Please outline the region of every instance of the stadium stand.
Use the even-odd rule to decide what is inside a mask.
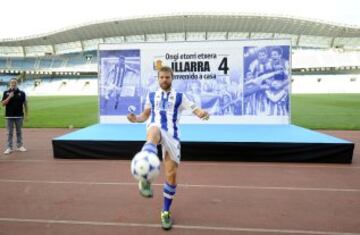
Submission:
[[[0,58],[0,68],[6,68],[7,66],[7,59],[5,58]]]
[[[78,94],[83,88],[84,94],[97,95],[97,48],[99,43],[164,42],[211,40],[275,39],[280,38],[289,38],[292,42],[292,62],[293,74],[292,93],[334,93],[351,92],[360,93],[359,82],[360,78],[360,28],[354,26],[335,24],[327,22],[279,16],[259,15],[181,15],[176,15],[142,18],[121,19],[114,21],[97,22],[92,24],[79,26],[52,33],[8,40],[0,40],[0,81],[6,80],[7,76],[17,76],[24,71],[26,78],[22,85],[26,88],[30,95],[71,95]],[[6,89],[3,81],[0,90]],[[87,80],[89,84],[84,88]],[[171,28],[171,33],[166,31]]]
[[[34,96],[40,96],[47,95],[45,96],[58,95],[93,95],[97,94],[97,79],[93,77],[94,78],[72,78],[50,78],[34,79],[30,79],[26,80],[19,85],[20,89],[24,90],[28,94]]]

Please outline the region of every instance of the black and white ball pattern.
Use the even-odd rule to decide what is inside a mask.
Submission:
[[[160,173],[160,161],[158,157],[153,153],[146,151],[142,151],[138,153],[137,153],[132,160],[131,165],[131,172],[135,179],[137,180],[153,182],[157,177]]]

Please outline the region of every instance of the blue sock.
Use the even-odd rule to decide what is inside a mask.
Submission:
[[[142,148],[141,151],[146,151],[156,154],[154,155],[158,155],[158,150],[156,145],[150,142],[146,142]]]
[[[170,209],[172,202],[174,196],[176,192],[176,185],[171,185],[166,182],[164,183],[163,192],[164,200],[163,207],[163,211],[170,211]]]

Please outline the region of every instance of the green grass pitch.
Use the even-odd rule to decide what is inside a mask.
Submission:
[[[306,128],[315,129],[325,129],[334,130],[338,129],[345,130],[360,130],[360,94],[305,94],[303,95],[292,95],[291,100],[292,111],[291,116],[292,124],[298,125]],[[71,127],[78,128],[85,127],[98,122],[98,100],[97,96],[50,96],[46,97],[28,97],[30,112],[29,120],[25,123],[25,127],[34,127],[49,128],[53,127],[60,128],[66,128]],[[4,106],[0,111],[0,117],[3,121],[0,122],[0,127],[3,128],[5,124],[4,115]]]

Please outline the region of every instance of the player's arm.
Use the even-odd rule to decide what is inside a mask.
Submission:
[[[198,107],[197,106],[196,104],[191,101],[184,95],[183,94],[182,103],[183,104],[181,104],[183,108],[188,110],[192,110],[193,114],[200,118],[200,119],[207,120],[209,119],[209,113],[206,111]]]
[[[5,91],[1,102],[2,104],[2,106],[6,106],[9,102],[12,97],[14,96],[14,92],[10,92],[9,95],[6,95]]]
[[[251,72],[253,75],[255,72],[256,68],[258,65],[259,61],[256,59],[254,59],[250,64],[248,69],[250,73]]]
[[[289,79],[285,79],[287,80],[284,80],[280,88],[283,89],[287,86],[289,85]]]
[[[245,83],[245,85],[247,85],[251,83],[258,85],[259,85],[264,81],[274,76],[275,75],[282,73],[282,71],[274,71],[276,72],[272,72],[264,74]]]
[[[195,108],[197,109],[193,110],[193,113],[198,117],[201,119],[206,120],[210,119],[208,118],[210,117],[208,112],[200,108]]]
[[[28,120],[29,116],[29,111],[28,102],[26,97],[25,95],[24,105],[23,103],[24,107],[25,115],[25,120]]]
[[[146,121],[149,117],[151,112],[151,108],[145,108],[143,112],[139,115],[135,115],[134,113],[131,113],[127,115],[128,120],[133,123],[142,123]]]
[[[284,70],[285,75],[288,76],[289,74],[289,62],[286,60],[284,64],[285,67]]]
[[[146,121],[149,117],[151,113],[151,109],[152,107],[150,101],[150,94],[148,94],[146,98],[146,99],[143,112],[139,115],[135,115],[132,110],[129,110],[130,113],[127,116],[128,120],[133,123],[142,123]]]

